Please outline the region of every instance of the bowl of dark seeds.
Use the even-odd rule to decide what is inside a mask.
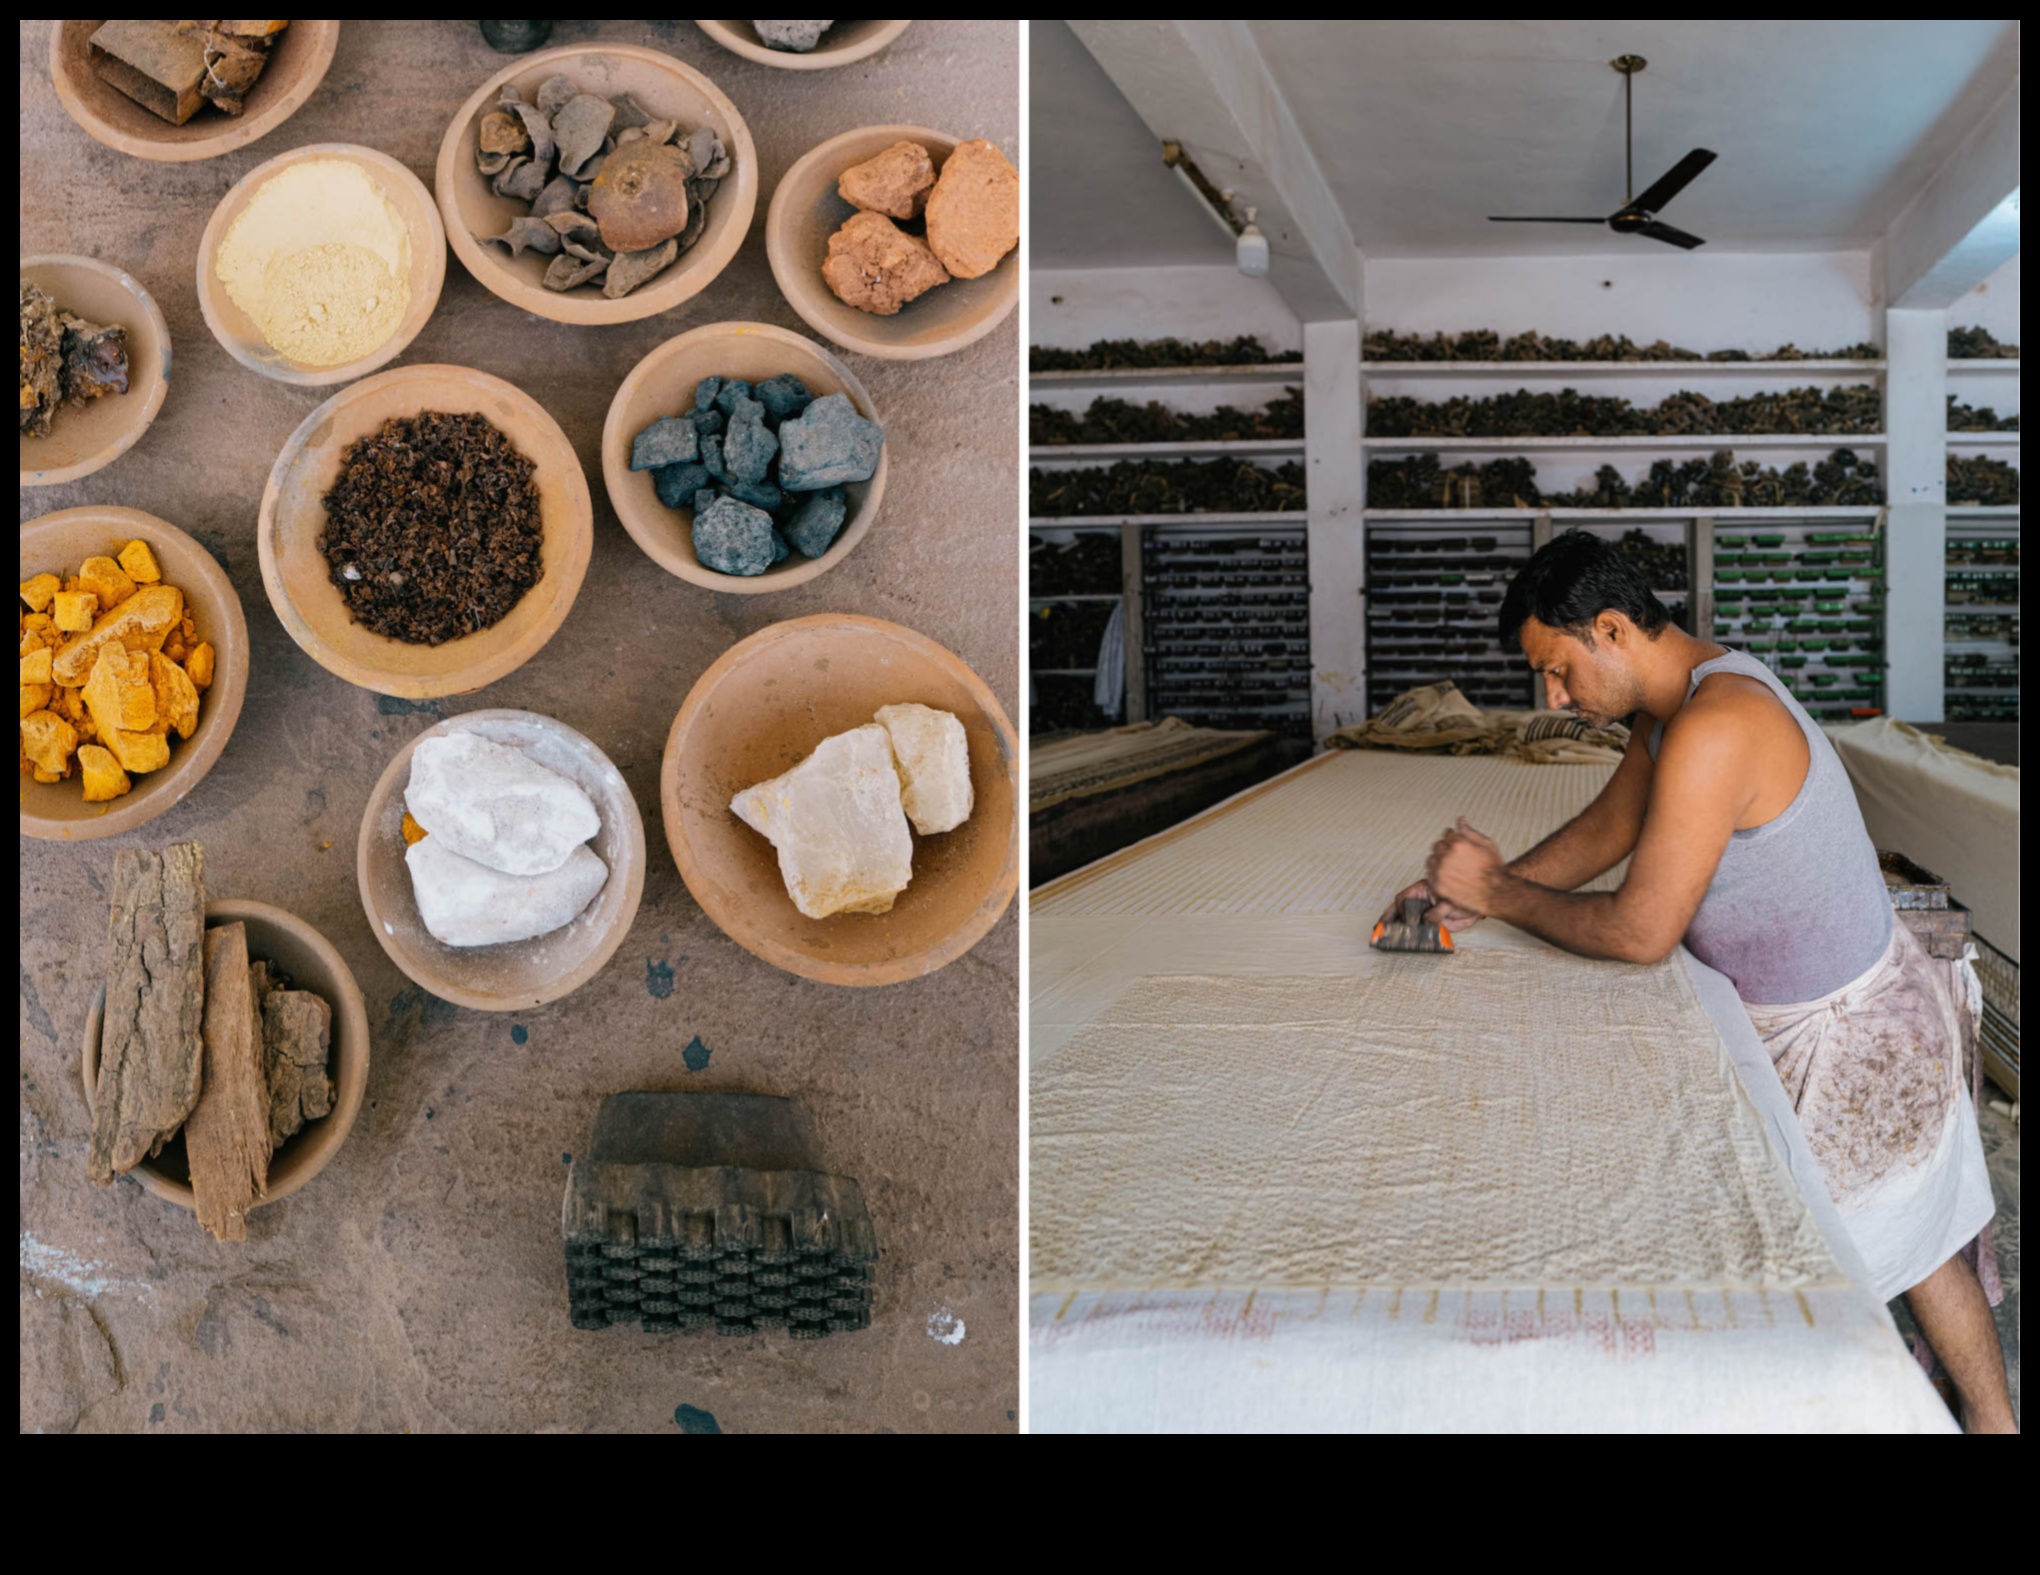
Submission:
[[[749,227],[758,196],[758,164],[748,129],[733,103],[701,73],[653,49],[586,44],[525,55],[486,81],[456,113],[441,145],[434,184],[451,246],[465,267],[493,294],[541,317],[578,325],[637,321],[671,309],[704,289],[734,257]]]
[[[488,374],[462,367],[426,364],[383,373],[353,384],[313,411],[287,441],[273,466],[261,503],[257,545],[266,591],[284,629],[318,663],[351,683],[388,695],[417,699],[472,692],[514,671],[552,637],[574,603],[592,551],[592,500],[578,458],[558,424],[529,394]]]

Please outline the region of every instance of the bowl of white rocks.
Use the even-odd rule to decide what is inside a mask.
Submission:
[[[361,826],[357,850],[357,880],[371,929],[392,960],[415,982],[441,999],[482,1010],[520,1010],[558,999],[592,978],[618,949],[640,905],[645,871],[645,833],[636,803],[615,765],[587,738],[556,720],[523,710],[495,709],[466,713],[432,726],[397,753],[374,787]]]

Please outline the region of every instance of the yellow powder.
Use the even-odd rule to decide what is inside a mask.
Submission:
[[[255,323],[272,348],[300,364],[319,367],[341,365],[370,354],[390,338],[409,309],[410,246],[406,227],[372,177],[356,163],[335,157],[290,165],[263,183],[230,226],[219,250],[215,272],[230,299]]]

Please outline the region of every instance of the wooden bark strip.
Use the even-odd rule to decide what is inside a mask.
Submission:
[[[202,1091],[184,1129],[198,1221],[222,1241],[245,1241],[247,1211],[265,1191],[271,1144],[262,1026],[253,990],[244,925],[235,922],[208,930],[204,940],[205,982]]]
[[[186,842],[157,853],[123,849],[113,863],[109,964],[88,1164],[89,1177],[103,1186],[159,1150],[188,1116],[200,1093],[203,984],[203,848]]]
[[[263,1000],[263,1024],[271,1143],[278,1147],[308,1120],[326,1116],[332,1108],[333,1086],[327,1073],[331,1011],[325,999],[308,991],[272,989]]]

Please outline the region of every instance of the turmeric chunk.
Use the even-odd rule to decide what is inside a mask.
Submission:
[[[200,642],[192,650],[184,665],[186,674],[200,691],[210,688],[214,678],[216,655],[214,648],[209,642]]]
[[[52,685],[37,683],[23,683],[20,693],[20,715],[24,719],[48,705],[54,692]]]
[[[153,584],[161,580],[161,571],[151,549],[144,541],[137,539],[124,546],[118,554],[118,562],[130,579],[139,584]]]
[[[158,651],[183,614],[183,595],[174,586],[156,585],[144,587],[92,625],[87,633],[65,643],[56,655],[53,671],[59,684],[82,685],[92,670],[99,651],[109,644],[118,644],[132,652]]]
[[[69,774],[71,756],[78,746],[78,737],[74,728],[60,716],[51,711],[41,710],[21,719],[21,730],[23,749],[31,763],[40,771],[53,773],[59,778]]]
[[[35,613],[45,613],[54,597],[62,588],[62,582],[55,574],[44,572],[21,583],[20,592],[22,601]]]
[[[32,781],[42,784],[53,784],[63,780],[62,773],[50,772],[39,766],[31,766]]]
[[[57,628],[66,632],[80,633],[91,630],[98,613],[98,598],[94,592],[83,590],[58,591],[53,598],[54,616]]]
[[[155,722],[157,713],[156,689],[152,683],[148,656],[137,657],[118,644],[103,648],[83,690],[83,699],[102,736],[119,731],[145,731]]]
[[[196,727],[199,709],[199,692],[184,670],[160,653],[149,653],[148,668],[155,695],[156,731],[173,727],[181,738],[189,738]]]
[[[77,748],[76,757],[82,773],[83,797],[84,802],[106,802],[128,793],[132,787],[131,779],[111,752],[100,745],[87,743]]]
[[[21,659],[21,680],[23,684],[46,684],[52,682],[52,670],[53,652],[40,646],[34,651],[23,655]]]
[[[102,555],[85,559],[80,568],[78,577],[81,588],[97,594],[99,611],[104,612],[117,606],[135,592],[135,583],[114,559]]]
[[[124,769],[130,773],[143,774],[160,769],[169,762],[168,742],[163,736],[150,732],[133,732],[102,728],[100,732],[105,745]]]
[[[407,810],[402,817],[401,832],[407,846],[415,844],[429,835]]]

